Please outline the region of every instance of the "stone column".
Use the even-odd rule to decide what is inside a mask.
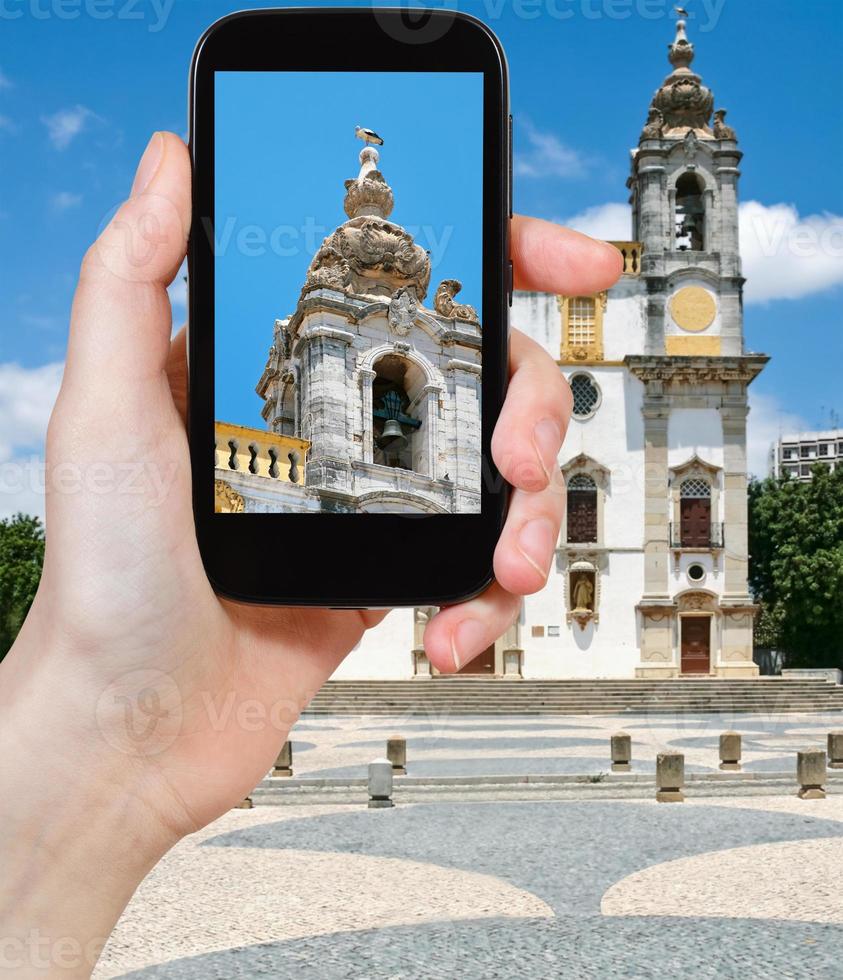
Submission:
[[[524,652],[520,642],[520,627],[521,611],[519,617],[507,630],[502,639],[503,679],[523,679],[523,658]]]
[[[303,436],[311,440],[310,458],[307,468],[307,485],[345,493],[351,492],[350,460],[354,458],[353,443],[347,422],[347,407],[352,394],[348,386],[351,375],[347,365],[348,345],[354,341],[354,335],[347,331],[318,322],[304,329],[303,374],[307,380],[303,398]]]
[[[455,486],[458,509],[472,510],[468,499],[474,499],[479,510],[481,478],[481,445],[480,366],[468,361],[453,359],[447,364],[451,377],[452,403],[451,426],[447,441],[449,445],[448,472]]]
[[[732,382],[741,389],[724,397],[721,411],[724,445],[724,598],[747,599],[748,549],[747,462],[746,443],[746,419],[748,411],[745,385],[739,382]]]
[[[361,397],[361,424],[363,463],[373,463],[373,400],[372,387],[376,372],[367,368],[360,368],[358,373]]]
[[[440,472],[439,459],[439,403],[442,390],[440,386],[433,384],[426,384],[423,390],[426,397],[426,413],[425,424],[427,431],[426,451],[427,455],[427,475],[432,479],[441,479],[444,473]]]
[[[663,392],[661,382],[649,382],[642,409],[644,420],[644,480],[645,488],[644,511],[644,598],[668,599],[669,566],[668,541],[669,506],[667,433],[668,429],[669,405]]]

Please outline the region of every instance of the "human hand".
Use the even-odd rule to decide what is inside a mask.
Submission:
[[[47,444],[47,548],[41,587],[19,638],[0,668],[3,733],[21,749],[2,760],[6,800],[36,802],[48,839],[65,840],[64,819],[74,816],[82,823],[72,851],[82,861],[85,845],[112,848],[114,833],[131,840],[121,892],[103,900],[102,930],[107,931],[140,878],[172,842],[207,823],[242,799],[267,771],[303,706],[383,612],[243,606],[217,597],[205,577],[193,530],[188,449],[183,419],[186,378],[184,333],[172,340],[167,290],[184,257],[190,222],[190,164],[186,147],[175,135],[154,134],[140,164],[131,195],[85,257],[73,306],[65,375],[49,428]],[[535,342],[513,332],[511,386],[491,445],[495,462],[515,490],[495,558],[496,582],[478,598],[442,610],[426,627],[425,644],[431,663],[446,673],[467,662],[502,634],[517,615],[521,597],[545,585],[565,505],[556,460],[570,415],[571,395],[557,366]],[[516,288],[588,295],[610,285],[621,272],[620,253],[604,244],[535,219],[515,218],[511,234]],[[27,836],[18,816],[8,818]]]

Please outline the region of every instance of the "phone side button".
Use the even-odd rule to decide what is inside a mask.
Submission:
[[[513,215],[513,156],[514,152],[513,145],[513,118],[510,113],[509,118],[508,134],[509,154],[508,183],[509,213],[510,219]]]
[[[507,277],[507,287],[508,303],[510,307],[512,307],[514,286],[514,268],[512,260],[508,260]]]

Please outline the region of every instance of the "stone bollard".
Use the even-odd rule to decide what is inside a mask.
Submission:
[[[731,771],[740,771],[742,750],[740,733],[732,731],[728,731],[720,734],[719,744],[720,770]]]
[[[392,800],[393,784],[393,769],[392,764],[388,759],[380,758],[370,763],[368,769],[368,791],[369,799],[368,808],[389,808],[395,806]]]
[[[670,751],[657,754],[656,769],[656,781],[657,787],[656,798],[657,802],[684,802],[685,798],[682,790],[685,784],[684,775],[684,754],[677,752]]]
[[[290,741],[286,741],[282,747],[276,759],[271,775],[277,777],[285,777],[293,775],[292,764],[292,747]]]
[[[843,731],[838,731],[829,732],[827,740],[828,744],[828,767],[832,769],[843,769]]]
[[[623,732],[619,732],[612,735],[610,740],[611,758],[611,767],[613,772],[627,772],[631,771],[631,736]]]
[[[394,736],[387,739],[386,755],[392,766],[393,775],[406,775],[406,738],[398,736]]]
[[[827,798],[824,786],[826,779],[827,760],[826,753],[821,750],[798,751],[797,758],[797,776],[800,787],[797,796],[802,799],[813,800]]]

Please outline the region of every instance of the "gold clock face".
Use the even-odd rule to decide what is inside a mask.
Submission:
[[[700,332],[708,328],[714,320],[716,313],[716,301],[714,295],[705,288],[698,286],[686,286],[677,291],[672,297],[669,304],[671,317],[681,329],[691,332]]]

